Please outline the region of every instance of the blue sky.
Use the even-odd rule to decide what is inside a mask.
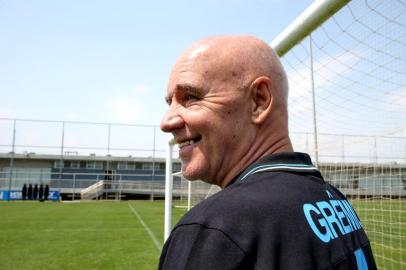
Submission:
[[[180,53],[194,41],[210,35],[229,34],[250,34],[270,42],[310,5],[313,1],[274,0],[128,1],[59,1],[41,0],[35,1],[0,1],[0,118],[13,118],[159,125],[160,120],[167,108],[164,99],[169,72]],[[378,143],[378,151],[373,140],[365,139],[371,136],[405,136],[406,110],[405,45],[405,6],[393,1],[377,2],[368,7],[363,1],[352,1],[350,5],[342,9],[334,20],[330,20],[312,34],[314,41],[314,62],[318,129],[319,133],[363,135],[354,142],[345,141],[346,147],[367,156],[378,154],[392,155],[405,157],[406,147],[404,139],[388,147],[386,141]],[[290,86],[289,110],[291,132],[313,132],[311,97],[308,64],[308,41],[306,40],[282,59],[289,78]],[[61,140],[61,124],[37,124],[19,122],[17,130],[16,145],[58,145]],[[107,147],[107,126],[84,126],[70,124],[66,129],[65,146]],[[152,149],[153,129],[130,128],[115,126],[111,131],[111,148]],[[0,152],[9,151],[12,140],[12,121],[0,121]],[[334,155],[340,155],[344,148],[333,135],[320,149],[335,150]],[[312,149],[310,141],[293,137],[297,151],[308,151]],[[170,136],[157,131],[156,146],[162,150]],[[359,151],[358,140],[365,149]],[[46,151],[40,148],[31,151]]]
[[[109,122],[159,125],[160,119],[166,108],[164,97],[169,72],[178,55],[192,42],[205,36],[223,34],[251,34],[270,42],[313,1],[254,0],[250,1],[213,0],[191,1],[181,0],[165,1],[20,1],[0,1],[0,93],[0,117],[59,120]]]

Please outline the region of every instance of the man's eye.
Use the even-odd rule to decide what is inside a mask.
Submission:
[[[193,95],[185,95],[185,100],[187,101],[191,101],[199,99],[195,96]]]

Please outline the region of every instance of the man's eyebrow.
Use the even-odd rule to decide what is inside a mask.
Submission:
[[[202,93],[202,89],[198,87],[185,83],[181,83],[183,84],[176,84],[176,85],[173,92],[165,97],[165,100],[167,104],[170,104],[173,96],[175,96],[179,94],[180,93],[186,93],[184,92],[192,93],[197,95]]]
[[[201,93],[202,91],[202,89],[198,87],[185,83],[187,84],[177,84],[175,88],[175,91],[188,92],[196,93]]]

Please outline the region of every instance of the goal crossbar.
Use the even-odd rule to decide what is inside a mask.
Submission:
[[[271,46],[280,57],[284,55],[288,51],[306,37],[324,22],[332,16],[351,0],[319,0],[315,1],[284,30],[271,42]]]

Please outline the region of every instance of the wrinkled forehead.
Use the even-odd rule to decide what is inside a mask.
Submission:
[[[184,58],[180,58],[173,67],[170,76],[168,84],[168,91],[172,91],[176,89],[180,85],[188,85],[201,88],[211,79],[207,75],[209,68],[207,67],[207,63],[193,59]]]

